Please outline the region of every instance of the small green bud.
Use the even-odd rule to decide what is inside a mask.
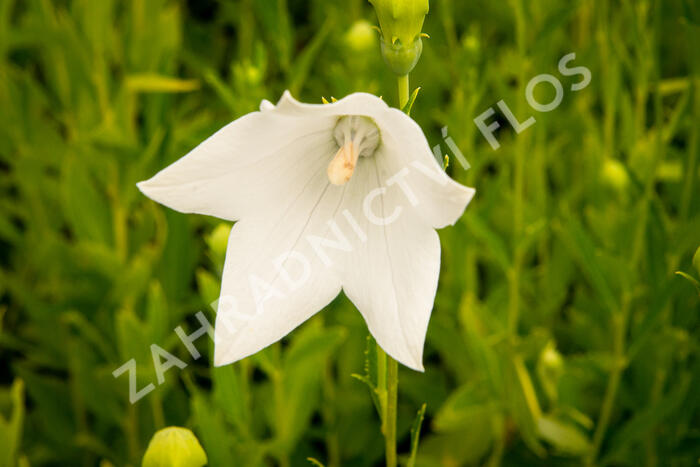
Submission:
[[[399,76],[406,75],[414,68],[420,57],[422,49],[421,31],[425,16],[429,10],[428,0],[369,0],[376,12],[380,25],[382,35],[381,42],[381,50],[385,61],[392,71]]]
[[[354,23],[345,35],[345,43],[352,52],[360,54],[371,50],[375,43],[376,32],[368,21],[361,20]]]
[[[563,360],[561,356],[554,346],[554,345],[550,343],[545,348],[541,355],[542,363],[546,369],[556,372],[560,372],[563,362]]]
[[[395,74],[402,76],[406,75],[414,68],[418,61],[422,52],[422,41],[419,37],[410,47],[404,47],[399,43],[396,45],[388,45],[383,39],[381,42],[381,51],[385,62]]]
[[[561,355],[557,350],[553,342],[549,341],[541,353],[537,363],[536,371],[541,384],[547,395],[551,401],[556,401],[558,396],[558,392],[557,388],[560,377],[563,371],[563,359]]]
[[[700,275],[700,246],[696,251],[693,258],[693,264],[695,268],[699,275]]]
[[[629,176],[623,164],[614,159],[606,159],[601,170],[601,174],[604,184],[620,192],[625,191],[629,184]]]
[[[202,447],[196,437],[189,429],[178,427],[167,427],[156,432],[150,442],[142,461],[142,467],[201,467],[207,464],[207,457]]]
[[[478,36],[474,34],[467,34],[463,39],[462,43],[465,50],[470,54],[475,55],[479,53],[481,48],[481,44],[480,40]]]

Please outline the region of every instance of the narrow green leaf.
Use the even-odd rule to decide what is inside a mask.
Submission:
[[[410,116],[410,114],[413,105],[421,88],[422,87],[417,87],[411,94],[408,101],[404,107],[401,110],[405,113]],[[446,169],[447,165],[445,165]]]
[[[0,414],[0,465],[5,466],[10,466],[15,464],[15,460],[18,453],[21,441],[25,414],[24,401],[24,383],[21,379],[16,378],[13,383],[10,391],[10,395],[12,404],[11,414],[9,420],[5,420]]]
[[[676,271],[675,274],[679,275],[687,280],[696,287],[696,289],[700,295],[700,282],[688,274],[684,272],[680,271]]]
[[[194,91],[200,89],[200,84],[198,80],[191,79],[187,80],[154,74],[134,74],[126,76],[126,88],[133,92],[156,93],[178,93]]]
[[[382,415],[381,404],[378,393],[377,352],[377,345],[371,335],[368,335],[366,340],[364,376],[353,374],[352,376],[358,380],[364,382],[370,390],[370,394],[375,407],[380,416]]]
[[[411,435],[411,445],[409,458],[407,462],[407,467],[414,467],[415,465],[418,449],[420,437],[420,432],[426,409],[427,405],[424,403],[418,411],[413,423],[410,431]]]
[[[559,419],[550,415],[541,416],[537,422],[537,429],[540,436],[555,447],[557,451],[567,454],[580,455],[587,453],[592,448],[589,439],[582,433],[580,429],[571,423]]]
[[[498,405],[490,399],[489,395],[482,381],[474,381],[464,385],[453,392],[438,411],[433,420],[433,424],[436,430],[441,431],[455,431],[474,425],[476,421],[491,415],[498,410]]]
[[[204,79],[209,86],[214,90],[218,97],[228,108],[231,112],[235,113],[237,108],[236,103],[236,99],[231,88],[223,81],[221,79],[215,71],[211,69],[206,69],[203,74]]]

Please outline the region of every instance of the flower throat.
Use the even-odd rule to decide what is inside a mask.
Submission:
[[[380,137],[378,128],[372,120],[366,117],[356,116],[343,116],[338,121],[333,132],[335,140],[339,148],[329,164],[327,170],[327,174],[330,182],[335,185],[340,186],[348,182],[352,176],[360,156],[367,157],[373,155],[379,143]]]

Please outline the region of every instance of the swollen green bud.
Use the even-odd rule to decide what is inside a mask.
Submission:
[[[604,184],[613,189],[620,192],[625,191],[629,184],[629,176],[623,164],[616,160],[607,158],[604,162],[601,170],[601,174]]]
[[[354,53],[360,54],[371,50],[375,43],[376,32],[368,21],[361,20],[355,22],[348,31],[345,36],[345,42],[349,49]]]
[[[178,427],[167,427],[156,432],[149,444],[146,452],[143,458],[142,467],[201,467],[207,464],[207,457],[202,447],[196,437],[189,429]]]
[[[538,360],[536,369],[539,380],[545,392],[551,401],[556,401],[558,396],[558,383],[563,371],[563,359],[561,355],[557,350],[553,342],[549,341],[541,353]]]
[[[428,0],[369,0],[374,7],[379,21],[382,35],[381,42],[381,50],[385,61],[394,73],[400,76],[406,75],[414,68],[420,57],[422,49],[421,31],[425,16],[429,10]]]

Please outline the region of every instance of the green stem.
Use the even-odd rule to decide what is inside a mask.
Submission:
[[[405,107],[408,102],[409,98],[409,79],[408,75],[400,76],[398,78],[398,86],[399,104],[399,108],[402,109]]]
[[[153,420],[156,429],[160,429],[165,427],[165,421],[162,400],[160,393],[157,391],[152,394],[150,398]]]
[[[377,392],[381,413],[381,430],[385,440],[385,454],[387,467],[396,467],[397,463],[396,436],[397,400],[398,376],[398,365],[396,361],[387,355],[381,347],[377,343]]]
[[[287,439],[286,410],[284,397],[283,376],[282,371],[275,367],[275,371],[270,375],[273,385],[273,394],[276,414],[277,426],[276,435],[278,439]],[[287,451],[281,448],[277,454],[277,459],[279,467],[289,467],[290,461]]]
[[[605,392],[604,397],[595,431],[593,437],[593,447],[586,464],[590,466],[595,463],[610,421],[621,379],[626,365],[625,358],[626,336],[626,331],[629,312],[629,302],[627,297],[625,297],[620,312],[613,316],[613,367],[610,374]]]
[[[385,418],[386,422],[385,427],[385,437],[386,463],[387,467],[395,467],[397,463],[396,438],[397,406],[398,374],[398,365],[397,361],[387,355],[387,400]]]
[[[509,337],[513,342],[517,339],[520,314],[520,278],[524,254],[522,241],[524,226],[524,205],[525,155],[527,140],[527,135],[522,135],[516,139],[514,151],[513,198],[513,262],[508,275],[508,289],[509,297],[507,318]],[[524,31],[526,22],[524,17],[522,0],[513,0],[513,9],[515,13],[517,46],[520,58],[526,56]],[[525,75],[526,71],[524,67],[519,67],[518,81],[521,86],[526,80]],[[523,99],[518,99],[517,104],[518,114],[523,115]]]
[[[386,467],[397,467],[396,431],[398,388],[398,362],[386,354],[377,343],[377,352],[378,392],[382,414],[382,430],[385,440],[385,445]],[[399,108],[403,109],[409,101],[409,80],[408,75],[398,77]]]
[[[697,125],[693,125],[689,141],[686,176],[681,194],[680,211],[680,220],[687,220],[692,194],[697,191],[693,189],[697,176],[697,160],[700,150],[698,147],[700,138],[698,134],[699,133]],[[692,81],[695,87],[692,91],[693,97],[693,108],[694,120],[700,119],[700,88],[697,84],[699,80]]]
[[[138,415],[134,404],[129,404],[127,411],[126,427],[127,441],[127,446],[130,459],[137,459],[140,451],[139,442],[139,430]]]

